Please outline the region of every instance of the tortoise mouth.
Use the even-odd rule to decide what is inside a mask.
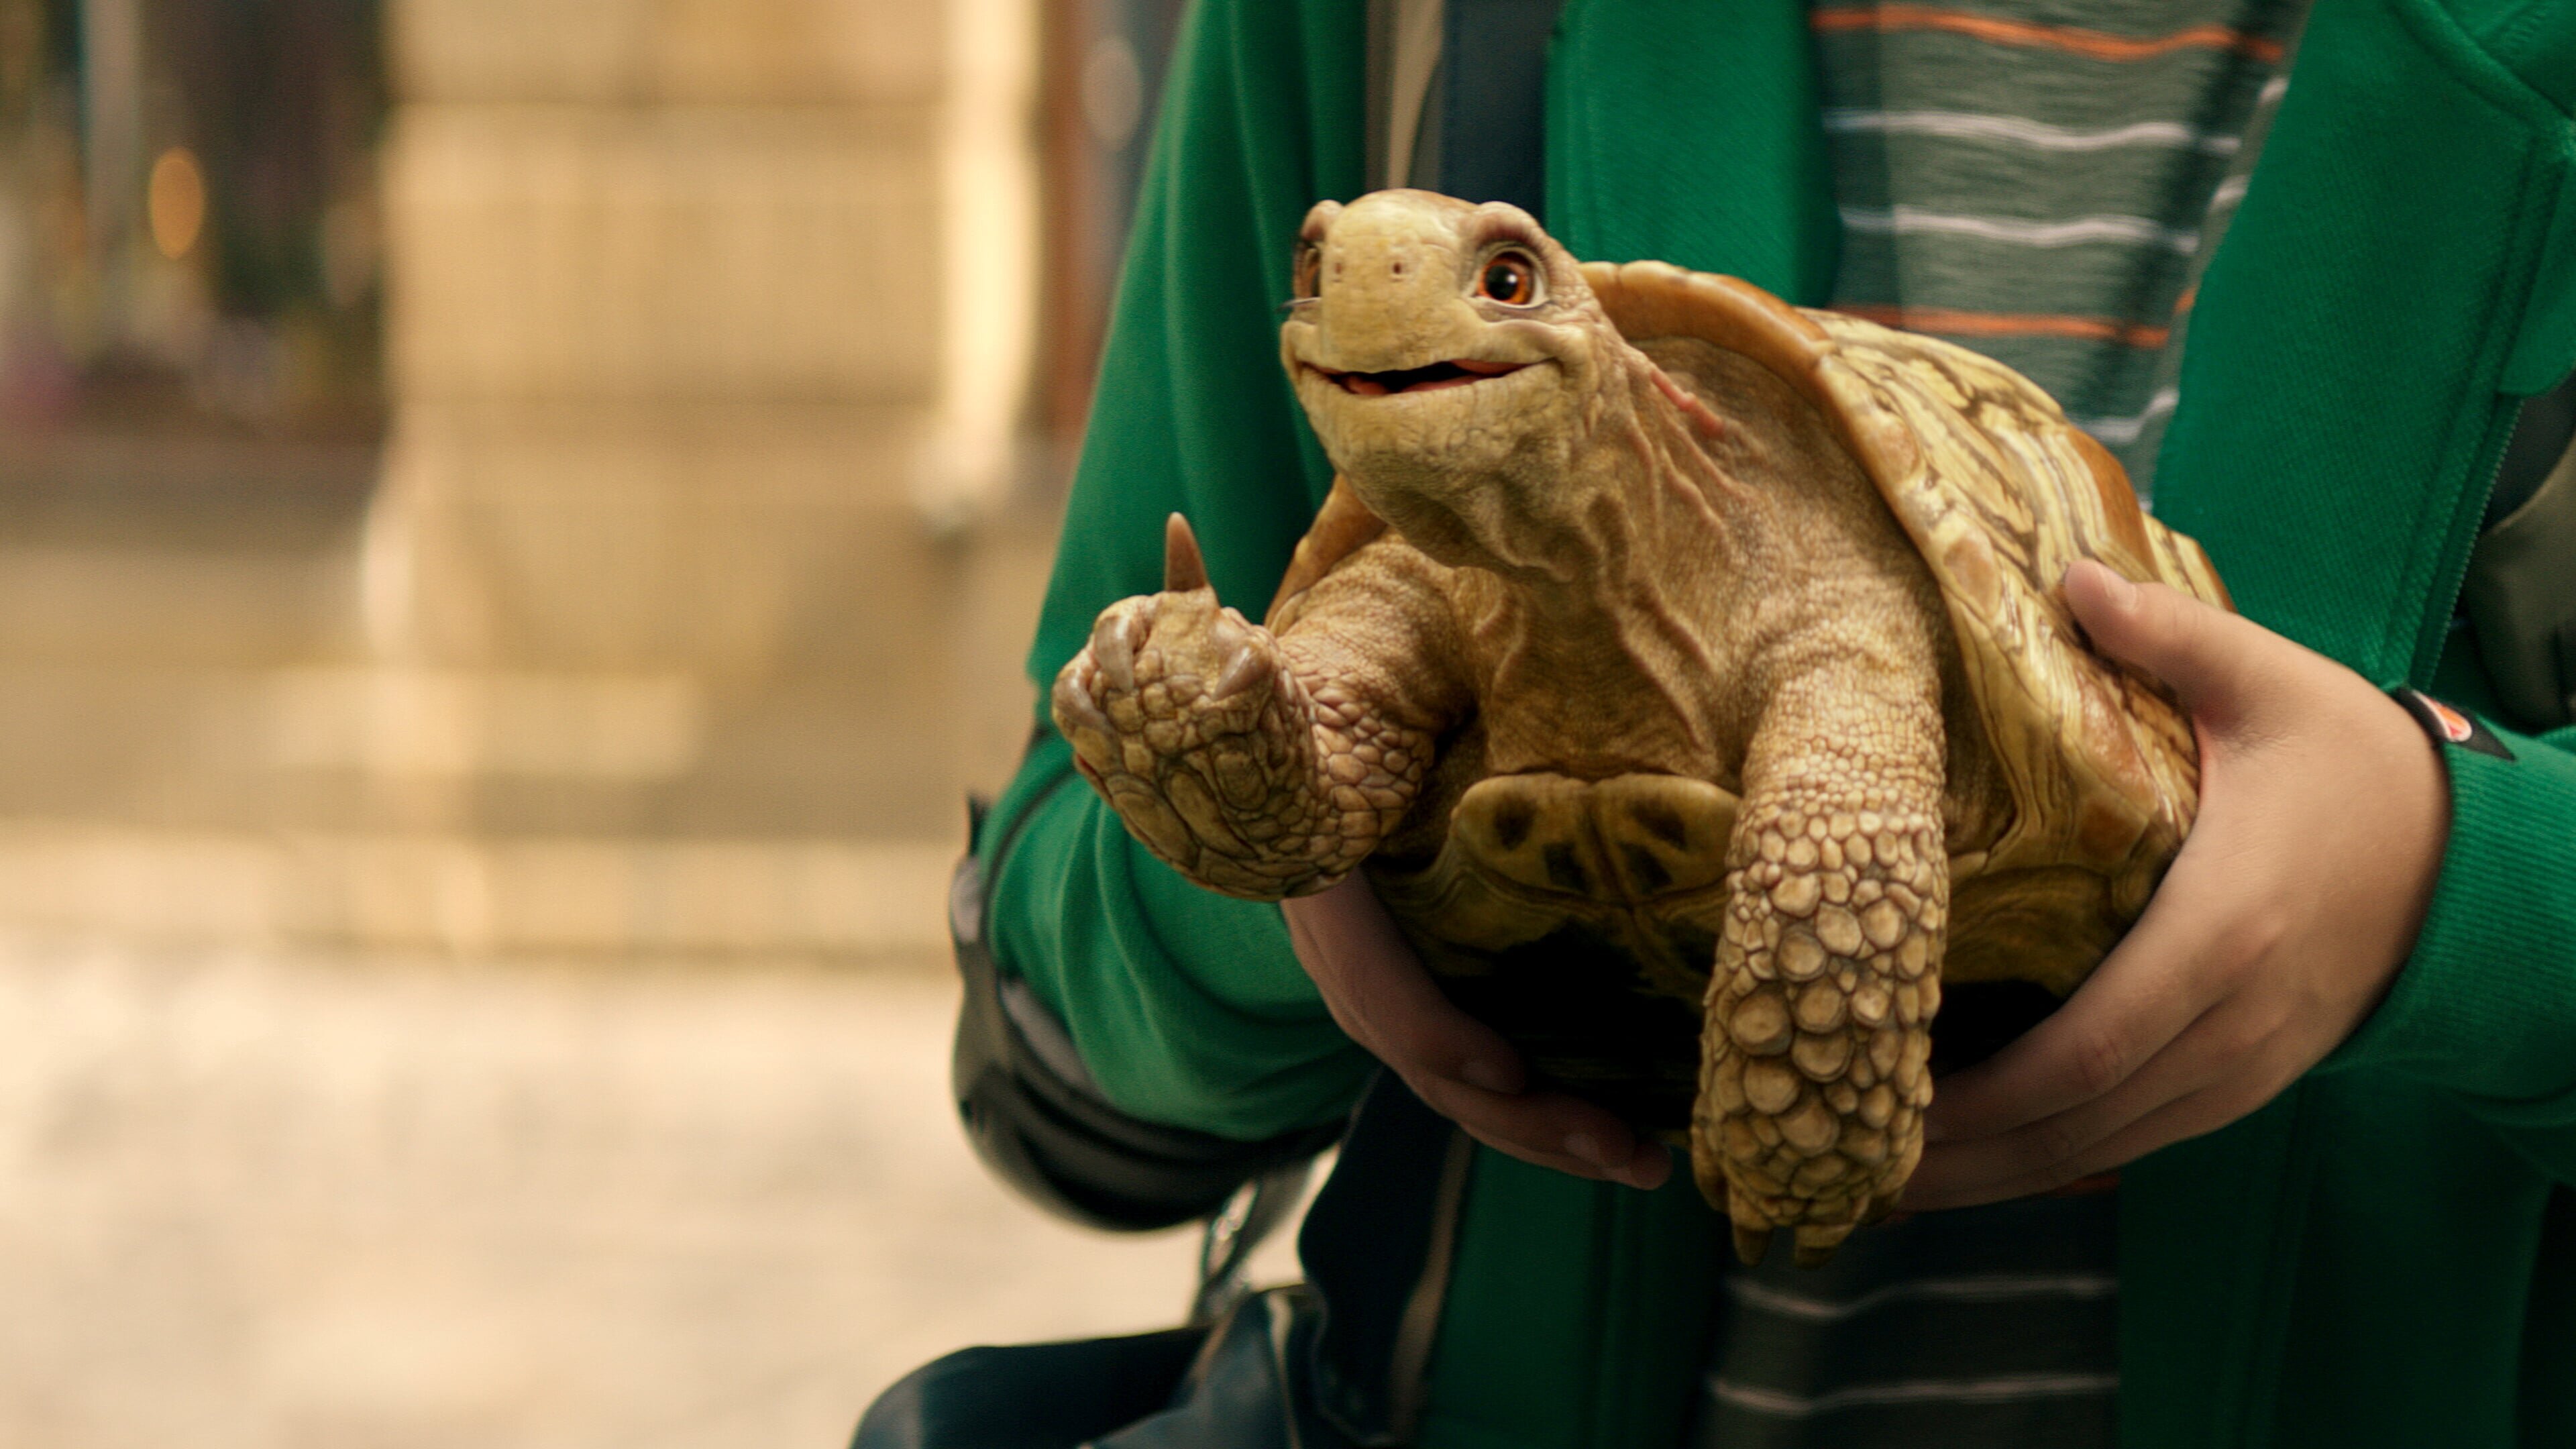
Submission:
[[[1304,364],[1321,377],[1352,395],[1375,397],[1463,386],[1518,371],[1527,364],[1488,362],[1457,358],[1416,368],[1373,372],[1340,370],[1313,363]]]

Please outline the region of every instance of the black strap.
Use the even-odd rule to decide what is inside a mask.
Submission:
[[[2522,402],[2489,502],[2483,525],[2488,529],[2526,504],[2576,441],[2576,375],[2547,392]]]
[[[1358,1445],[1408,1444],[1418,1428],[1432,1349],[1445,1300],[1474,1153],[1473,1143],[1451,1122],[1424,1105],[1394,1073],[1381,1070],[1357,1107],[1333,1173],[1310,1206],[1299,1237],[1299,1255],[1324,1306],[1312,1367],[1314,1405]]]
[[[2511,762],[2516,758],[2508,747],[2476,716],[2415,689],[2403,686],[2389,690],[2391,697],[2404,708],[2437,747],[2454,746]]]
[[[1144,1232],[1215,1215],[1245,1183],[1312,1157],[1338,1140],[1344,1125],[1335,1121],[1250,1143],[1138,1119],[1110,1104],[1080,1062],[1069,1033],[1022,980],[1001,970],[989,947],[987,881],[971,847],[951,878],[950,909],[952,940],[965,991],[952,1057],[952,1090],[970,1141],[991,1170],[1031,1200],[1062,1216],[1104,1230]],[[1033,794],[1009,822],[993,856],[996,874],[1036,811],[1076,776],[1071,768]],[[977,811],[977,834],[987,823]]]

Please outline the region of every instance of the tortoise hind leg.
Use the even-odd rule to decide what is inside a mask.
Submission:
[[[1800,710],[1795,699],[1774,703],[1747,759],[1744,805],[1730,853],[1728,914],[1707,998],[1700,1093],[1694,1116],[1692,1158],[1703,1193],[1734,1219],[1739,1254],[1756,1251],[1775,1228],[1793,1228],[1799,1263],[1819,1265],[1854,1227],[1892,1202],[1921,1154],[1921,1110],[1930,1103],[1929,1022],[1938,1004],[1937,968],[1946,921],[1947,859],[1942,838],[1942,724],[1927,700],[1909,704],[1838,688],[1807,696],[1828,708]]]

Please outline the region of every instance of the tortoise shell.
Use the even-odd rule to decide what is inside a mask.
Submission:
[[[1977,717],[2010,788],[2015,818],[1984,850],[1949,856],[1951,891],[1945,986],[2026,981],[2057,998],[2074,989],[2135,920],[2192,824],[2199,780],[2191,723],[2161,688],[2089,650],[2057,587],[2067,566],[2085,557],[2226,608],[2228,596],[2199,546],[2144,514],[2120,464],[2038,388],[2004,366],[1955,345],[1827,311],[1795,308],[1740,280],[1644,262],[1584,265],[1583,278],[1631,345],[1690,338],[1755,361],[1815,406],[1876,488],[1938,585]],[[1702,1002],[1727,904],[1725,875],[1737,797],[1709,782],[1652,774],[1590,781],[1549,774],[1484,775],[1473,722],[1446,743],[1420,803],[1366,867],[1376,889],[1453,996],[1523,1046],[1538,1073],[1623,1111],[1642,1125],[1678,1132],[1697,1092]],[[1269,610],[1274,630],[1294,623],[1303,591],[1386,527],[1338,480]]]

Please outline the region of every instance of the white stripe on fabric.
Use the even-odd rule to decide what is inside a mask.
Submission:
[[[2085,152],[2141,145],[2191,148],[2213,155],[2233,155],[2241,148],[2240,137],[2200,132],[2179,123],[2146,121],[2104,130],[2082,131],[2009,115],[1931,110],[1886,112],[1854,108],[1827,108],[1822,115],[1828,132],[1876,132],[2000,140],[2053,151]]]
[[[1900,204],[1891,208],[1841,208],[1842,223],[1854,230],[1894,234],[1941,233],[1967,235],[2019,245],[2058,247],[2108,241],[2154,244],[2188,255],[2197,245],[2197,230],[2169,228],[2143,217],[2104,215],[2049,222],[1940,213]]]
[[[2262,107],[2274,104],[2280,101],[2286,93],[2289,81],[2286,74],[2272,76],[2258,91],[2255,104],[2258,112]]]
[[[2222,210],[2240,203],[2246,192],[2251,177],[2235,176],[2225,180],[2214,191],[2210,205],[2212,211]]]
[[[1709,1390],[1718,1401],[1754,1412],[1789,1418],[1808,1418],[1854,1407],[1933,1403],[1991,1404],[2039,1399],[2109,1395],[2118,1389],[2117,1373],[2035,1373],[1946,1381],[1903,1381],[1846,1388],[1810,1397],[1795,1396],[1711,1376]]]
[[[2166,388],[2157,392],[2141,412],[2133,416],[2089,419],[2070,419],[2073,425],[2106,444],[2123,445],[2135,441],[2142,433],[2148,423],[2158,416],[2173,411],[2178,404],[2178,389]]]
[[[1889,1302],[1918,1298],[1957,1302],[1994,1302],[2033,1297],[2101,1298],[2117,1294],[2117,1277],[2109,1274],[2000,1274],[1955,1278],[1930,1278],[1894,1284],[1848,1300],[1834,1301],[1789,1293],[1743,1277],[1729,1277],[1725,1283],[1730,1294],[1750,1307],[1788,1317],[1817,1321],[1838,1321],[1869,1312]]]

